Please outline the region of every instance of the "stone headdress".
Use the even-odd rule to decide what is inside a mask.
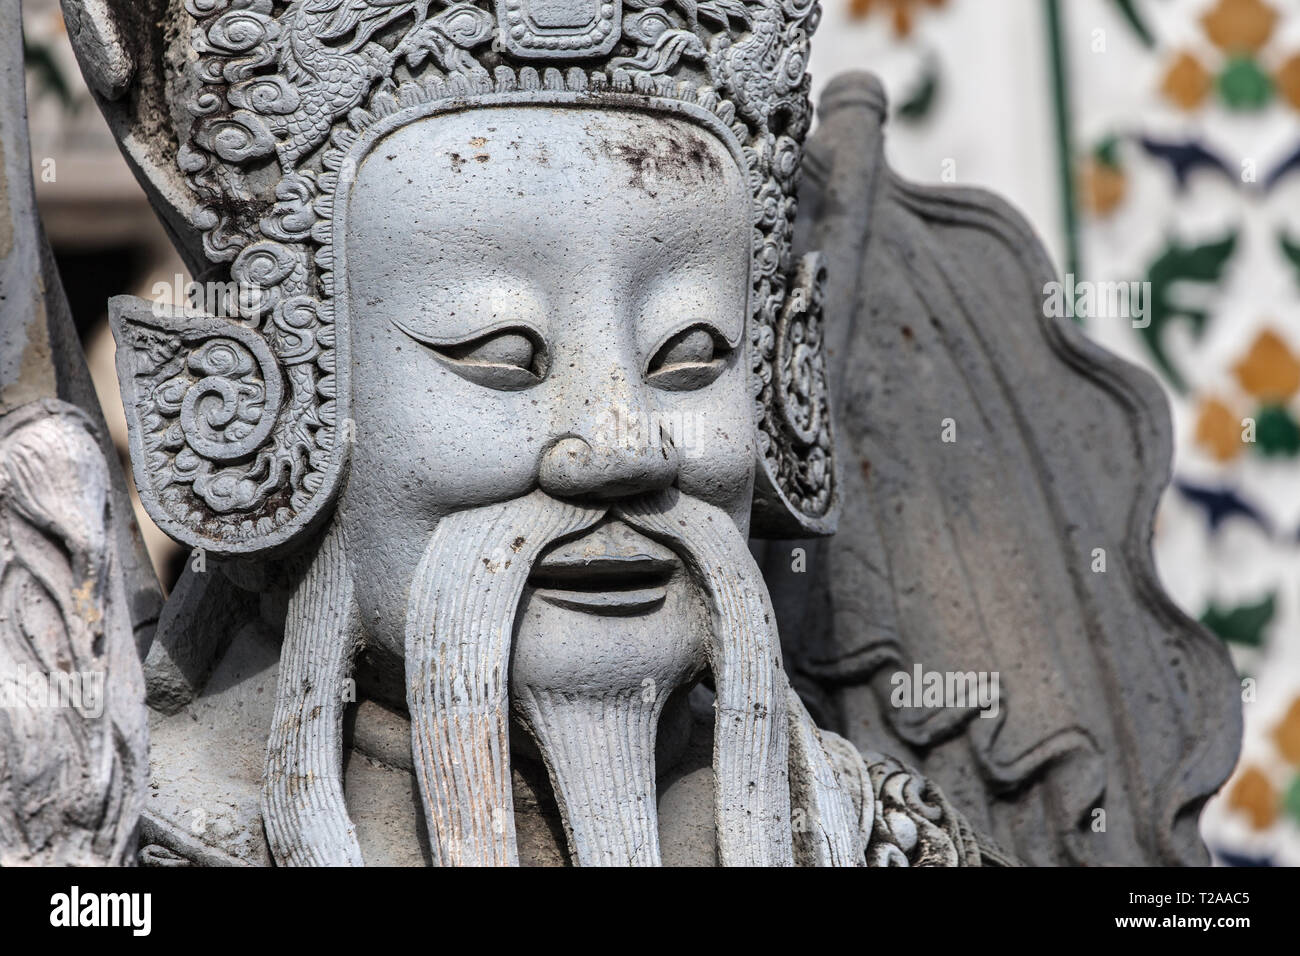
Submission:
[[[349,444],[349,342],[345,298],[336,294],[336,196],[347,190],[360,155],[385,132],[421,116],[498,104],[542,104],[668,112],[701,125],[728,146],[753,188],[753,235],[750,339],[759,454],[753,530],[759,536],[807,536],[831,531],[836,497],[821,327],[821,257],[792,258],[790,247],[802,146],[811,118],[806,67],[809,38],[820,16],[816,0],[590,0],[452,0],[189,0],[168,15],[190,38],[163,51],[180,68],[157,83],[138,83],[132,95],[175,126],[180,181],[162,169],[166,145],[127,146],[169,210],[198,274],[230,284],[234,318],[165,311],[120,299],[112,310],[140,495],[158,524],[176,538],[219,554],[258,554],[296,543],[327,513],[346,469]],[[136,139],[148,135],[138,114],[119,117]]]

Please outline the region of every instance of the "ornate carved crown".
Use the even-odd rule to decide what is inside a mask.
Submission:
[[[207,259],[224,267],[241,290],[241,321],[162,314],[119,300],[113,311],[122,347],[119,362],[141,495],[158,524],[181,541],[230,555],[262,552],[298,540],[329,508],[345,470],[348,448],[348,340],[345,311],[335,303],[333,210],[364,140],[409,118],[495,102],[540,102],[669,110],[695,120],[725,141],[749,175],[754,199],[751,346],[761,455],[754,513],[756,535],[801,536],[832,531],[835,493],[821,331],[820,256],[790,261],[796,180],[811,115],[806,70],[810,36],[821,12],[813,0],[597,0],[396,0],[185,0],[193,25],[184,110],[194,119],[178,150],[181,167],[205,207],[198,218]]]

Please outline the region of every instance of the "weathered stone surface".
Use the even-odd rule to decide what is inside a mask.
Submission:
[[[36,208],[27,125],[19,0],[4,0],[0,7],[0,146],[0,413],[42,398],[58,398],[81,409],[92,423],[108,474],[113,508],[121,519],[115,524],[116,552],[124,579],[136,642],[142,654],[149,644],[164,599],[132,514],[124,475],[101,412],[59,278]]]
[[[35,206],[26,118],[20,12],[17,0],[0,1],[0,864],[106,865],[133,862],[147,768],[147,730],[138,652],[148,644],[162,598],[133,519],[121,470],[104,425]]]
[[[108,474],[93,427],[82,412],[64,403],[46,398],[0,415],[0,865],[122,865],[136,858],[136,833],[146,778],[148,749],[142,682],[119,565],[115,557]]]

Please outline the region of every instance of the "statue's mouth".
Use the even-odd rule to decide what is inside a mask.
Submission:
[[[680,560],[672,551],[642,535],[619,520],[603,522],[582,537],[558,544],[540,558],[534,566],[529,581],[537,597],[557,606],[594,613],[629,614],[653,609],[664,601],[671,578],[681,567]]]

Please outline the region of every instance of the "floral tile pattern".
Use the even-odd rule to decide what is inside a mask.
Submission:
[[[1078,152],[1079,260],[1089,279],[1148,282],[1146,325],[1093,315],[1086,325],[1099,340],[1152,370],[1166,387],[1176,428],[1175,478],[1162,510],[1154,548],[1163,578],[1179,603],[1229,644],[1243,679],[1245,738],[1239,769],[1203,815],[1202,830],[1220,862],[1300,864],[1300,680],[1300,425],[1300,169],[1300,7],[1275,0],[1084,0],[1069,4],[1064,28],[1072,51],[1070,123]],[[1113,40],[1100,54],[1076,41],[1098,35]],[[1117,72],[1128,81],[1122,91],[1103,74]]]
[[[841,0],[841,37],[812,66],[820,75],[896,61],[887,44],[912,53],[912,73],[882,71],[893,105],[892,162],[912,179],[994,187],[1022,208],[1061,263],[1079,281],[1126,284],[1125,310],[1095,309],[1080,320],[1099,343],[1153,372],[1166,389],[1175,430],[1174,474],[1159,517],[1154,549],[1163,580],[1178,604],[1227,642],[1242,678],[1245,737],[1239,769],[1202,815],[1202,832],[1220,863],[1300,865],[1300,2],[1273,0]],[[902,113],[927,72],[934,77],[928,109],[917,120]],[[943,176],[935,157],[955,157],[956,177]],[[984,100],[952,103],[973,88]],[[972,135],[971,108],[979,111],[979,137]],[[994,156],[1016,174],[1001,177]]]

